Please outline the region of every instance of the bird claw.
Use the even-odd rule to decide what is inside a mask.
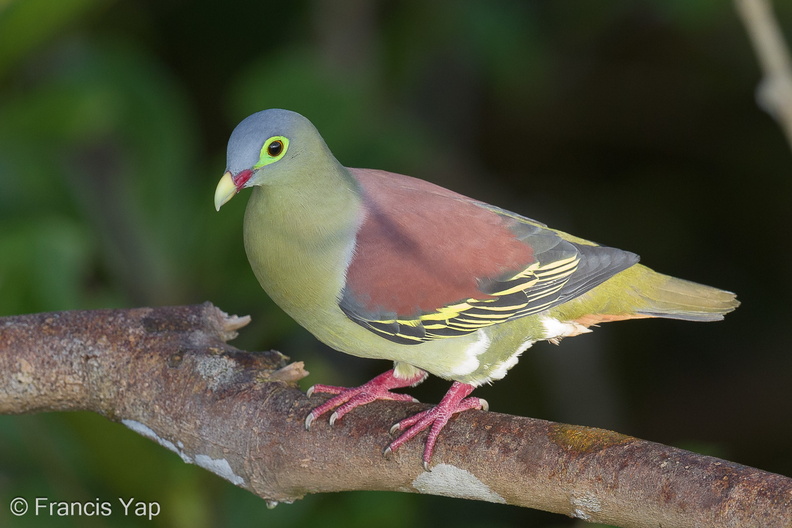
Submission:
[[[329,422],[331,426],[348,412],[357,407],[378,400],[390,400],[419,402],[410,395],[390,392],[391,390],[415,385],[426,377],[426,373],[421,371],[413,377],[405,378],[396,377],[394,371],[391,370],[378,376],[362,386],[354,388],[348,388],[317,384],[309,388],[306,393],[309,398],[316,393],[329,393],[335,395],[311,411],[305,421],[306,429],[309,429],[314,420],[327,413],[334,410],[330,417]]]
[[[429,429],[422,460],[424,470],[431,471],[430,464],[436,441],[441,431],[452,415],[465,410],[472,409],[488,410],[489,406],[486,400],[479,398],[467,398],[474,386],[455,382],[441,402],[431,409],[420,412],[396,423],[388,431],[392,435],[403,429],[405,430],[383,450],[383,456],[391,458],[394,451],[423,431]],[[308,397],[317,392],[327,392],[336,395],[314,409],[305,418],[305,426],[308,430],[317,418],[331,411],[328,425],[332,426],[347,413],[357,407],[378,399],[419,402],[408,394],[392,393],[391,389],[413,385],[417,379],[396,378],[392,370],[377,377],[360,387],[347,389],[333,386],[315,385],[307,390]],[[417,377],[419,382],[425,375]]]
[[[389,433],[393,434],[401,429],[405,429],[386,449],[384,453],[388,455],[425,430],[429,430],[424,449],[422,460],[424,470],[430,471],[430,463],[439,434],[451,417],[456,413],[472,409],[482,409],[486,411],[489,407],[485,399],[467,397],[474,387],[470,385],[455,382],[446,395],[438,405],[430,409],[418,413],[398,422],[391,427]]]
[[[387,446],[383,451],[383,457],[387,460],[391,460],[393,457],[393,453],[394,453],[390,446]],[[422,462],[423,469],[428,472],[432,472],[428,462],[424,460]]]

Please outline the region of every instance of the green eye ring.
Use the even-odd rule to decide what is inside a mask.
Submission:
[[[288,138],[281,136],[274,136],[266,140],[261,149],[259,162],[252,168],[258,169],[281,159],[288,150],[289,142]]]

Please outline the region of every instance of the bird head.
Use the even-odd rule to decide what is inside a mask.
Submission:
[[[302,160],[319,158],[318,154],[327,149],[319,133],[309,121],[301,115],[287,110],[270,109],[255,113],[244,119],[232,132],[227,149],[227,165],[226,170],[217,186],[214,197],[214,203],[217,210],[244,188],[273,183],[295,172],[294,158],[307,153]]]

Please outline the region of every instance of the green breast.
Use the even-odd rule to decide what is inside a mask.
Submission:
[[[335,222],[317,220],[315,211],[301,211],[302,205],[293,201],[289,195],[280,196],[279,188],[255,187],[246,210],[244,225],[245,248],[252,268],[260,284],[275,302],[300,324],[322,339],[325,328],[343,326],[346,318],[338,308],[337,301],[344,279],[344,271],[352,253],[354,241],[354,222],[352,218],[343,223],[337,217]],[[354,216],[354,204],[350,204],[342,210],[353,212],[349,217]]]

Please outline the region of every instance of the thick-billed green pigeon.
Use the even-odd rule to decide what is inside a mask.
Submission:
[[[453,414],[468,409],[487,409],[485,400],[468,396],[476,386],[503,378],[525,350],[541,339],[553,342],[590,331],[590,326],[609,321],[656,317],[698,321],[717,321],[740,304],[732,293],[657,273],[639,263],[637,254],[593,243],[551,228],[539,222],[415,178],[379,170],[347,168],[337,161],[314,126],[304,117],[288,110],[270,109],[248,116],[232,132],[227,151],[227,169],[216,189],[214,200],[217,210],[243,188],[253,187],[244,220],[244,243],[250,263],[261,286],[280,307],[317,338],[334,349],[360,357],[392,360],[395,367],[356,389],[317,385],[308,391],[336,394],[309,414],[305,426],[332,409],[331,424],[356,407],[378,399],[413,400],[410,396],[390,390],[417,385],[430,373],[454,382],[439,405],[397,423],[392,429],[405,431],[386,448],[387,453],[429,428],[422,459],[427,470],[438,435]]]

